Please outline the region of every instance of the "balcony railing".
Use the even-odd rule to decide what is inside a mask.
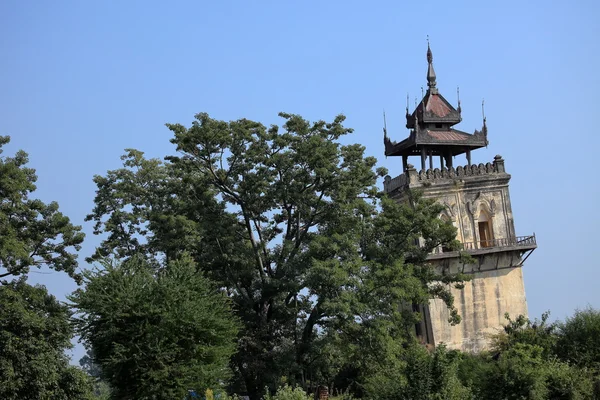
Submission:
[[[521,247],[525,249],[533,249],[537,247],[535,234],[527,236],[520,236],[508,238],[501,238],[489,240],[482,240],[474,242],[468,242],[462,243],[463,249],[468,252],[472,252],[484,250],[488,250],[514,247],[518,248]],[[440,246],[433,251],[431,255],[438,255],[442,254],[455,253],[455,252],[445,249]]]
[[[534,234],[529,236],[521,236],[509,238],[501,238],[489,240],[482,240],[475,242],[469,242],[463,243],[464,250],[471,250],[502,247],[524,246],[528,247],[532,245],[536,245],[536,239]]]

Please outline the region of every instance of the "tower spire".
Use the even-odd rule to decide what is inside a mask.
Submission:
[[[427,84],[431,93],[437,93],[436,82],[436,76],[433,65],[433,57],[432,52],[430,48],[429,37],[427,37],[427,45],[428,43],[427,56],[428,66],[427,79],[428,83]]]

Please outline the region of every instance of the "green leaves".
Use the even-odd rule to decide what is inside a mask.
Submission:
[[[0,358],[0,398],[17,400],[28,398],[51,399],[90,399],[91,383],[80,369],[70,366],[64,351],[72,346],[70,342],[73,335],[73,330],[69,322],[70,313],[68,307],[60,303],[41,286],[29,286],[22,278],[0,286]]]
[[[461,354],[455,351],[448,351],[443,344],[437,347],[435,351],[429,352],[426,348],[415,343],[411,343],[403,349],[391,347],[383,363],[374,367],[367,371],[364,388],[365,392],[364,398],[370,399],[393,400],[432,400],[443,399],[462,400],[474,398],[471,390],[460,381],[458,374],[458,368],[461,362]]]
[[[600,311],[592,308],[588,307],[582,310],[576,310],[572,317],[567,318],[565,322],[558,325],[559,337],[557,344],[557,353],[562,359],[581,366],[593,369],[600,373]]]
[[[307,395],[303,389],[299,387],[293,388],[287,385],[283,385],[285,386],[279,388],[276,393],[272,396],[267,393],[263,399],[264,400],[313,400],[314,396]]]
[[[583,360],[576,360],[578,354],[572,350],[581,344],[576,337],[585,337],[592,340],[597,337],[594,333],[593,324],[584,324],[577,326],[575,335],[567,327],[575,320],[581,320],[581,312],[577,311],[573,318],[568,318],[566,323],[548,323],[549,313],[544,313],[541,319],[532,321],[522,315],[512,320],[507,316],[508,322],[503,332],[493,337],[493,357],[486,354],[469,357],[460,376],[473,388],[478,397],[493,399],[520,398],[527,399],[581,399],[594,398],[594,380],[598,380],[598,370]],[[595,354],[597,346],[588,341],[582,354]],[[585,313],[590,316],[598,313],[590,308]]]
[[[0,278],[25,274],[33,267],[47,266],[57,271],[63,271],[80,283],[81,277],[77,271],[78,265],[76,251],[80,250],[84,237],[80,226],[73,226],[68,218],[59,212],[57,203],[46,204],[39,200],[30,199],[29,195],[36,189],[35,184],[37,177],[34,170],[25,166],[29,160],[26,153],[20,151],[13,157],[0,157]],[[0,137],[0,146],[9,143],[9,137]]]
[[[70,298],[79,314],[75,320],[78,332],[91,348],[95,361],[101,368],[101,376],[113,387],[113,394],[116,398],[159,399],[183,398],[189,388],[201,391],[209,387],[217,387],[229,374],[228,365],[229,359],[235,348],[235,339],[238,329],[238,322],[232,315],[228,299],[207,281],[188,256],[170,263],[163,268],[156,269],[155,265],[138,256],[121,263],[104,263],[104,270],[86,271],[86,288],[73,294]]]
[[[406,310],[405,304],[425,302],[432,296],[442,297],[452,306],[446,284],[461,281],[455,276],[436,276],[425,264],[427,253],[437,245],[456,246],[454,228],[439,220],[440,206],[415,196],[412,204],[399,205],[383,196],[377,187],[377,178],[386,172],[376,168],[376,158],[364,156],[364,147],[358,144],[342,145],[339,140],[353,131],[342,124],[346,117],[339,115],[331,122],[319,121],[312,123],[297,115],[280,113],[285,123],[268,127],[252,120],[218,121],[201,112],[189,127],[168,123],[178,155],[166,157],[166,163],[144,159],[140,152],[129,150],[123,168],[95,178],[98,188],[95,209],[88,219],[96,221],[96,233],[109,233],[93,259],[112,254],[128,259],[139,253],[151,261],[157,255],[173,261],[186,251],[208,276],[229,293],[244,327],[234,361],[236,373],[234,385],[245,388],[253,399],[260,397],[265,386],[274,389],[282,376],[288,376],[290,383],[308,387],[308,376],[333,378],[331,371],[321,360],[327,354],[340,356],[334,363],[341,370],[359,358],[360,348],[366,343],[356,337],[369,337],[376,341],[404,340],[418,315]],[[445,285],[429,285],[436,280],[442,280]]]

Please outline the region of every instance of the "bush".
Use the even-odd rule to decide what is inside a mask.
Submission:
[[[201,394],[209,387],[218,388],[229,373],[229,360],[236,347],[235,341],[238,329],[238,323],[231,310],[229,299],[208,281],[188,257],[173,261],[163,268],[156,270],[152,264],[139,256],[118,264],[106,264],[104,270],[85,272],[87,286],[70,297],[74,304],[74,308],[81,313],[76,320],[79,333],[91,348],[94,360],[101,368],[101,376],[111,386],[113,398],[145,398],[164,399],[183,398],[190,388]]]
[[[383,364],[375,373],[368,377],[364,386],[368,398],[380,400],[430,400],[434,399],[463,400],[472,398],[471,390],[461,382],[458,376],[458,368],[461,354],[454,351],[449,351],[442,345],[437,347],[434,353],[430,354],[424,347],[414,344],[401,353],[391,357],[387,364]]]
[[[564,360],[582,367],[592,368],[600,372],[600,311],[589,308],[583,310],[576,310],[573,317],[567,318],[565,322],[559,325],[559,339],[557,345],[557,354]]]
[[[592,376],[588,370],[577,368],[559,360],[555,357],[545,357],[543,347],[526,343],[514,343],[511,348],[494,358],[483,355],[467,357],[460,367],[460,377],[467,380],[477,398],[483,398],[491,400],[518,399],[540,400],[551,399],[593,399],[593,381]]]
[[[313,400],[312,396],[306,394],[306,393],[303,389],[299,387],[293,388],[287,385],[281,387],[277,390],[276,394],[272,396],[268,393],[264,396],[264,400]]]

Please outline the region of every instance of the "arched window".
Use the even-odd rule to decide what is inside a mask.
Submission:
[[[478,222],[479,242],[480,248],[492,247],[494,244],[493,232],[492,227],[492,218],[490,213],[486,209],[481,209],[479,215]]]

